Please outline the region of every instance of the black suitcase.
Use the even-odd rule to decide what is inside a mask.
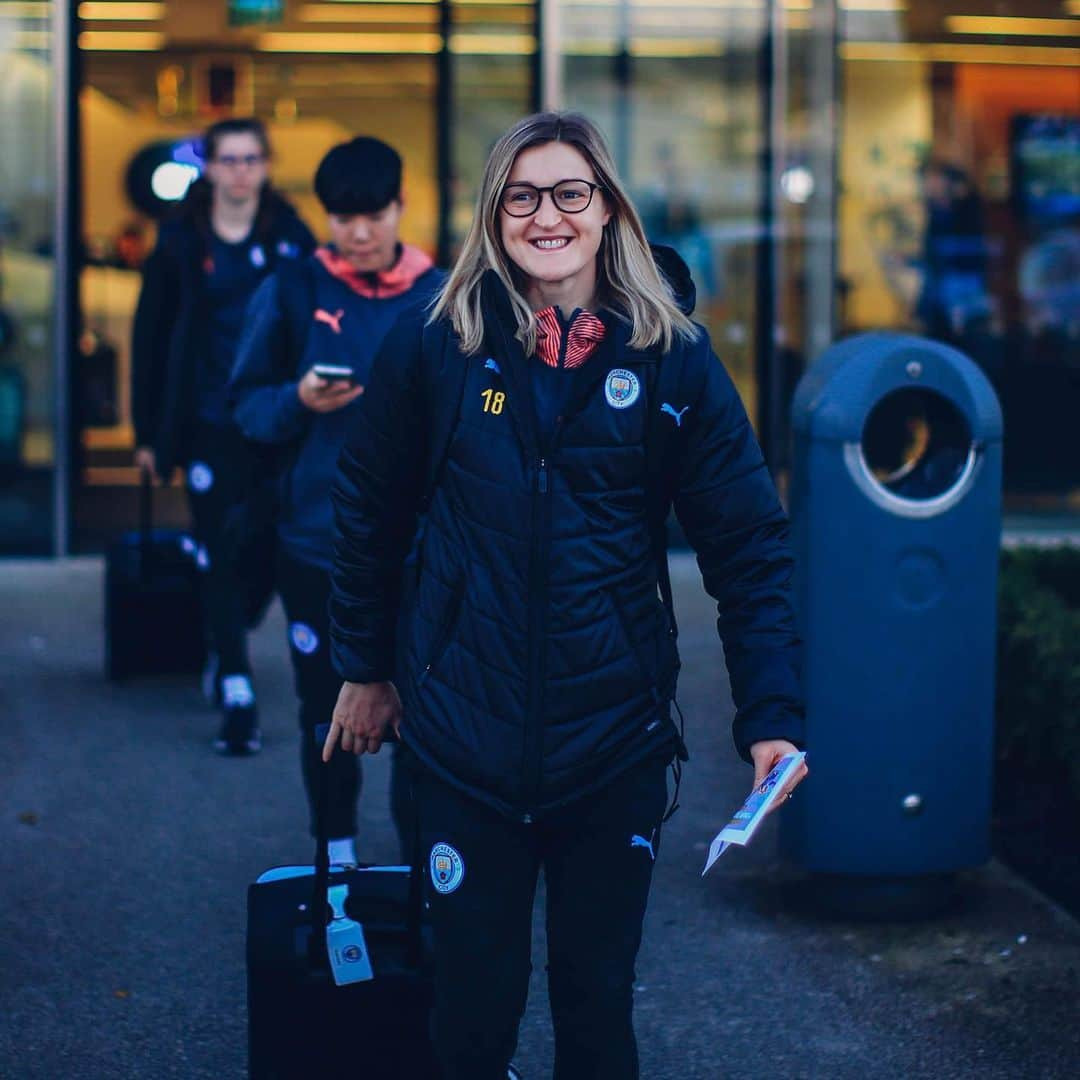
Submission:
[[[119,680],[140,675],[200,672],[207,658],[203,615],[199,595],[199,574],[194,541],[180,531],[152,528],[152,494],[150,476],[144,473],[139,494],[139,529],[124,534],[106,553],[105,594],[105,666],[108,679]]]
[[[249,1068],[250,1080],[310,1080],[316,1076],[356,1080],[436,1080],[439,1074],[429,1035],[432,983],[429,942],[422,909],[422,882],[416,859],[413,866],[364,866],[353,869],[329,868],[325,835],[317,836],[316,866],[279,867],[264,873],[248,890],[247,949]],[[331,920],[327,889],[347,885],[346,915],[362,925],[372,979],[336,985],[327,955],[327,927]],[[320,820],[325,813],[325,792],[320,794]]]

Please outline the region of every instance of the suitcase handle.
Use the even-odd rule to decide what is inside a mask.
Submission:
[[[329,799],[328,764],[322,763],[317,770],[316,817],[316,843],[312,900],[310,905],[311,921],[311,948],[321,954],[325,954],[326,912],[330,867],[326,821],[328,817]],[[422,885],[420,851],[420,830],[418,818],[414,815],[413,849],[410,864],[409,887],[407,906],[407,929],[409,945],[409,962],[414,967],[420,967],[423,958],[422,921]],[[320,724],[314,726],[313,737],[321,750],[329,731],[330,724]]]

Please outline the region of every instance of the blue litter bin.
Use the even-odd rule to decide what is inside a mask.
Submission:
[[[889,915],[926,913],[948,900],[957,870],[978,866],[988,858],[992,770],[997,565],[1000,542],[1002,423],[1000,408],[989,382],[973,362],[953,348],[911,336],[875,333],[856,336],[828,349],[805,375],[796,391],[792,420],[795,441],[790,508],[796,560],[795,596],[806,649],[804,674],[811,775],[781,816],[781,849],[790,860],[811,873],[812,894],[824,905],[848,914]]]

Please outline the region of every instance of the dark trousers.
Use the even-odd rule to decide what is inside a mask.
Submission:
[[[666,761],[653,759],[634,766],[602,789],[530,825],[511,821],[418,768],[413,786],[428,877],[435,946],[435,997],[432,1034],[446,1080],[504,1080],[516,1043],[530,975],[531,916],[539,870],[543,867],[547,894],[548,984],[556,1044],[555,1080],[637,1080],[638,1060],[632,1025],[634,966],[667,796]],[[460,877],[446,851],[445,844],[460,858]]]
[[[330,723],[343,681],[331,664],[328,605],[331,587],[329,572],[279,552],[277,586],[287,616],[290,653],[299,703],[301,769],[309,805],[311,834],[316,835],[316,812],[320,778],[329,784],[327,807],[327,834],[330,839],[352,836],[357,832],[357,803],[361,787],[359,758],[338,748],[325,766],[321,759],[322,744],[315,736],[316,726]],[[400,747],[393,746],[390,785],[391,812],[398,835],[402,863],[412,862],[415,839],[410,781],[400,764]]]
[[[358,758],[339,749],[325,767],[321,760],[322,744],[316,738],[315,730],[318,725],[329,725],[342,683],[331,664],[328,605],[330,593],[330,576],[327,570],[280,553],[278,561],[277,585],[287,616],[290,652],[299,706],[301,769],[309,804],[312,836],[316,834],[315,819],[319,771],[325,769],[324,781],[329,785],[327,805],[327,835],[331,838],[354,836],[357,830],[356,806],[361,784]]]
[[[236,540],[238,518],[251,491],[257,467],[253,450],[236,430],[202,424],[194,431],[191,456],[185,477],[196,541],[200,547],[198,558],[203,574],[201,591],[210,643],[219,657],[219,675],[250,674],[246,635],[253,611],[266,602],[269,575],[262,573],[259,559],[242,556]]]

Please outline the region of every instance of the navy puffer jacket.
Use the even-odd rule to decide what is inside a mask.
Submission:
[[[430,495],[405,671],[397,680],[406,705],[401,737],[422,763],[455,786],[515,818],[530,820],[593,789],[647,756],[673,753],[677,738],[669,713],[679,661],[661,599],[645,503],[645,433],[647,412],[666,403],[648,399],[660,355],[628,348],[629,326],[614,318],[612,340],[577,371],[567,405],[552,435],[537,431],[527,366],[532,363],[515,339],[505,291],[492,273],[484,281],[485,352],[466,358],[449,328],[434,335],[419,316],[399,322],[382,347],[341,457],[334,493],[336,525],[331,613],[334,662],[346,681],[381,682],[393,672],[397,583],[428,481],[435,410],[456,410],[454,433]],[[744,758],[751,742],[784,737],[801,746],[803,733],[798,646],[790,600],[787,522],[737,393],[701,329],[696,341],[682,344],[685,397],[667,403],[680,418],[675,510],[701,565],[706,589],[715,598],[737,708],[734,739]],[[457,365],[468,365],[460,403],[445,400],[462,381],[451,374]]]
[[[162,224],[155,249],[143,267],[143,281],[132,330],[132,406],[136,445],[154,448],[158,477],[167,481],[175,465],[187,465],[196,411],[197,372],[210,347],[209,334],[210,320],[205,265],[209,242],[206,223],[195,208],[194,187],[178,216]],[[315,240],[290,204],[270,188],[262,196],[250,244],[261,249],[263,274],[267,276],[279,265],[312,252]]]

